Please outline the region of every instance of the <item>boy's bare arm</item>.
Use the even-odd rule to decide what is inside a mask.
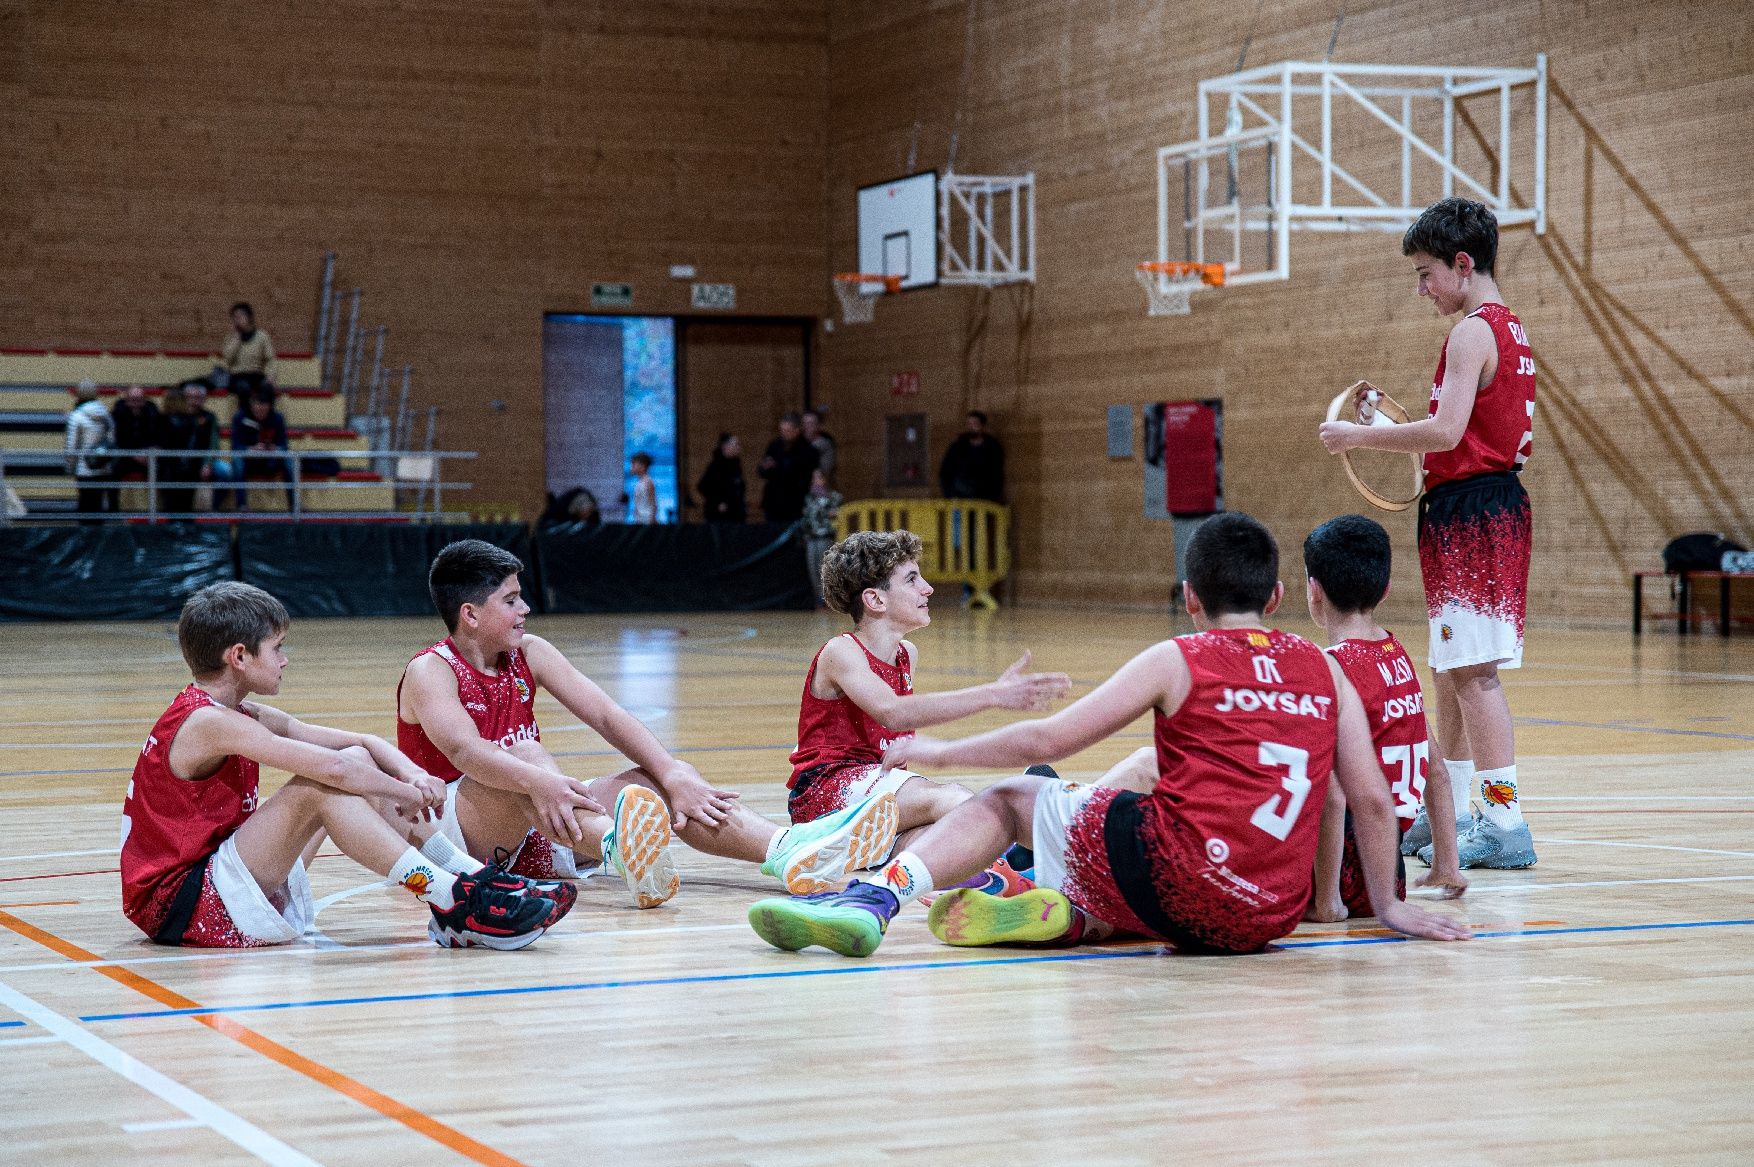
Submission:
[[[241,707],[276,735],[334,750],[355,746],[366,749],[380,769],[405,783],[431,777],[399,749],[382,737],[308,723],[274,707],[246,700]]]
[[[1314,870],[1314,897],[1303,918],[1315,922],[1333,922],[1343,920],[1348,916],[1348,908],[1341,897],[1340,882],[1344,845],[1346,802],[1338,782],[1330,779],[1319,828],[1319,841]]]
[[[983,734],[948,742],[920,736],[898,740],[885,754],[884,767],[908,766],[935,769],[949,766],[1018,767],[1057,760],[1080,751],[1113,734],[1154,707],[1172,713],[1187,696],[1191,679],[1178,645],[1167,640],[1140,653],[1095,690],[1050,717],[1018,722]]]
[[[892,730],[907,731],[942,724],[989,709],[1042,710],[1069,692],[1071,679],[1063,673],[1028,673],[1032,657],[1028,651],[993,682],[957,690],[899,696],[871,670],[863,650],[849,638],[837,637],[826,646],[818,666],[818,676],[823,676],[872,718]],[[916,671],[919,660],[909,644]]]
[[[679,828],[691,820],[716,825],[731,815],[738,794],[710,786],[692,765],[673,756],[648,728],[575,667],[556,647],[534,635],[525,637],[524,651],[538,685],[551,693],[567,709],[603,737],[605,741],[653,778],[671,806],[674,826]]]
[[[1395,897],[1395,815],[1370,736],[1368,718],[1355,691],[1335,661],[1328,659],[1339,700],[1335,770],[1352,814],[1353,833],[1373,910],[1382,924],[1404,934],[1437,940],[1470,939],[1471,933],[1465,922],[1409,904]]]
[[[535,807],[542,830],[555,840],[578,844],[585,836],[573,812],[606,813],[588,794],[585,783],[523,761],[481,737],[478,729],[461,702],[453,670],[441,659],[429,653],[409,664],[402,689],[417,722],[432,742],[458,770],[486,786],[525,795]]]
[[[204,773],[227,755],[242,755],[262,765],[282,770],[346,793],[384,799],[392,803],[403,816],[413,819],[423,810],[443,807],[444,784],[425,774],[417,781],[403,781],[335,749],[277,734],[268,724],[236,711],[209,706],[190,715],[172,745],[171,771],[181,777]]]
[[[1440,757],[1434,755],[1429,758],[1424,796],[1427,807],[1439,806],[1438,815],[1426,814],[1432,826],[1433,861],[1430,870],[1416,881],[1416,886],[1437,888],[1442,898],[1457,898],[1465,893],[1468,883],[1460,868],[1457,838],[1446,808],[1453,806],[1453,785],[1446,766]]]
[[[1330,454],[1353,448],[1365,448],[1408,453],[1444,452],[1455,448],[1464,435],[1478,393],[1479,381],[1486,364],[1496,353],[1496,343],[1490,326],[1480,318],[1470,317],[1458,323],[1450,334],[1445,363],[1445,373],[1437,413],[1429,418],[1392,426],[1365,426],[1347,421],[1323,422],[1318,433]]]

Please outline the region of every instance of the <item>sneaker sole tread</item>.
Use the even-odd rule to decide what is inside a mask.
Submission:
[[[928,930],[942,942],[954,946],[976,947],[1007,943],[1043,943],[1064,936],[1071,923],[1071,905],[1064,895],[1050,889],[1034,889],[1015,896],[1002,898],[964,887],[943,893],[932,905],[927,918]]]
[[[899,821],[898,808],[893,794],[887,793],[865,805],[861,813],[832,835],[820,840],[809,850],[789,858],[782,873],[782,881],[793,895],[815,894],[838,886],[849,872],[869,867],[886,857],[893,843]],[[837,836],[845,840],[844,844],[836,842]]]
[[[782,951],[797,951],[810,946],[818,946],[848,957],[865,957],[874,951],[884,936],[874,917],[860,909],[846,909],[846,915],[833,919],[823,919],[809,915],[788,901],[775,899],[757,903],[749,909],[748,920],[754,931],[767,943]]]

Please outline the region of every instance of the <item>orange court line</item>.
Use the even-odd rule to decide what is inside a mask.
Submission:
[[[0,883],[38,880],[101,874],[114,874],[119,872],[119,868],[113,869],[98,869],[82,871],[30,875],[0,878]]]
[[[52,901],[34,901],[0,905],[0,909],[9,909],[29,907],[52,906],[66,906],[79,904],[84,901],[76,900],[54,900]]]
[[[486,1167],[526,1167],[522,1163],[387,1095],[290,1049],[222,1015],[196,1014],[192,1019],[266,1057],[333,1090]],[[92,970],[165,1006],[176,1009],[200,1009],[202,1004],[129,969],[103,965]],[[104,958],[0,909],[0,925],[77,963],[97,964]]]

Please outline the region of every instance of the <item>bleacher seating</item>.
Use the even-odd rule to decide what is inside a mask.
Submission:
[[[75,505],[75,483],[60,461],[42,456],[63,450],[65,418],[73,403],[72,386],[87,378],[100,385],[100,397],[110,403],[130,384],[146,385],[149,396],[160,396],[166,386],[210,373],[219,361],[218,354],[191,350],[99,349],[49,349],[0,347],[0,450],[26,455],[7,459],[6,479],[33,513],[71,511]],[[321,363],[308,353],[283,353],[278,356],[279,409],[287,421],[290,451],[358,451],[358,455],[338,454],[340,474],[324,477],[306,475],[307,481],[346,483],[343,489],[311,489],[305,493],[305,509],[326,512],[391,511],[395,505],[392,487],[371,469],[368,440],[348,427],[342,397],[322,389]],[[250,489],[251,511],[285,509],[284,488],[256,486]],[[145,509],[145,490],[122,486],[122,509]],[[224,427],[230,423],[231,402],[217,393],[209,405]]]

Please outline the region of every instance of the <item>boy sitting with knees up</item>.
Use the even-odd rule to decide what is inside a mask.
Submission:
[[[884,749],[914,732],[990,709],[1041,710],[1070,691],[1065,673],[1026,673],[1031,658],[1027,652],[994,682],[947,692],[923,694],[913,692],[919,650],[905,637],[930,623],[929,600],[934,590],[919,572],[920,539],[912,533],[867,531],[855,533],[826,551],[821,568],[822,592],[830,609],[852,618],[854,628],[826,642],[814,657],[804,683],[787,808],[793,822],[808,822],[839,811],[850,803],[886,793],[895,795],[899,817],[898,850],[913,835],[974,795],[964,786],[938,782],[904,769],[883,770]],[[1032,886],[1000,858],[982,876],[987,890],[1003,894]]]
[[[205,947],[252,947],[296,941],[315,914],[305,868],[326,833],[349,857],[410,891],[430,907],[429,934],[441,945],[517,949],[531,943],[564,914],[567,907],[535,893],[530,883],[437,846],[423,851],[408,842],[418,823],[443,804],[443,785],[381,738],[307,724],[250,697],[279,693],[290,617],[276,598],[246,583],[226,582],[205,587],[186,602],[178,624],[178,643],[194,677],[155,724],[136,762],[123,807],[121,866],[124,914],[156,943]],[[265,801],[259,797],[258,777],[261,764],[295,775]]]

